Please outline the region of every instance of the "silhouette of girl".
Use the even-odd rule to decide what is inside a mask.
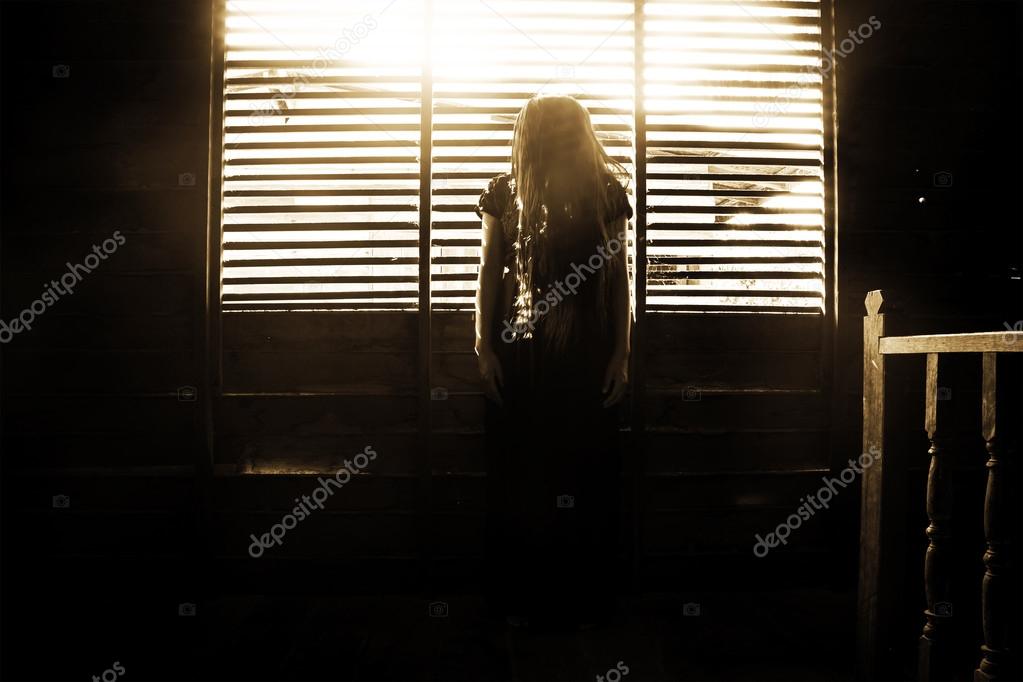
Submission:
[[[617,409],[627,389],[631,314],[625,231],[632,212],[622,180],[628,181],[625,169],[605,152],[594,132],[588,112],[570,96],[536,96],[518,113],[513,134],[511,172],[492,178],[475,208],[482,219],[483,243],[476,307],[476,349],[486,400],[486,446],[488,462],[487,589],[492,610],[515,623],[545,621],[573,624],[594,623],[612,614],[614,605],[620,466]]]

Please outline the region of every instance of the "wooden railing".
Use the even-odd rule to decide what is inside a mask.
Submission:
[[[949,656],[953,612],[950,598],[952,578],[951,477],[945,445],[950,402],[939,383],[951,354],[982,353],[981,426],[987,452],[987,480],[983,519],[986,548],[982,558],[985,571],[980,590],[984,642],[974,674],[975,682],[1015,679],[1019,669],[1017,642],[1009,641],[1011,619],[1020,617],[1014,608],[1013,590],[1018,579],[1007,567],[1012,547],[1014,515],[1008,501],[1020,491],[1006,491],[1006,484],[1016,480],[1007,472],[1018,465],[1014,457],[1018,444],[1020,379],[999,371],[999,353],[1023,353],[1023,331],[894,337],[885,335],[882,292],[872,290],[865,299],[867,314],[864,320],[863,451],[874,454],[873,465],[864,469],[861,508],[857,651],[860,677],[871,680],[895,680],[891,652],[897,648],[892,627],[899,605],[915,601],[912,595],[899,594],[905,571],[905,462],[899,461],[886,420],[886,401],[895,394],[884,379],[889,355],[926,354],[925,408],[924,425],[930,442],[926,497],[928,547],[923,558],[926,602],[919,645],[918,679],[922,681],[952,678]]]

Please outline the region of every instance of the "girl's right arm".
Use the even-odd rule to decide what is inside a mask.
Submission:
[[[482,219],[482,246],[476,302],[476,313],[475,318],[476,332],[475,349],[478,356],[480,372],[485,395],[498,404],[502,404],[499,388],[503,383],[503,376],[499,361],[493,347],[492,328],[495,303],[502,288],[504,264],[503,242],[501,232],[502,228],[500,220],[496,217],[484,212]]]

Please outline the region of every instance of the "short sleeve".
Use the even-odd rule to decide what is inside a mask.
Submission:
[[[631,220],[634,214],[634,212],[629,200],[628,194],[617,179],[613,178],[609,182],[609,187],[611,195],[612,213],[611,218],[616,219],[625,214],[627,220]]]
[[[475,207],[475,212],[481,219],[484,212],[501,219],[510,197],[510,189],[508,185],[506,175],[500,175],[491,179],[487,187],[481,194]]]

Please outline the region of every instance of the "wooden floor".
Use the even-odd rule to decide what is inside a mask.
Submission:
[[[648,595],[623,601],[623,614],[616,624],[585,631],[521,631],[485,619],[482,601],[476,596],[440,596],[448,605],[448,617],[430,617],[427,602],[407,596],[346,598],[335,595],[329,597],[232,595],[201,604],[195,617],[167,616],[154,621],[126,618],[132,607],[104,602],[103,595],[94,595],[95,618],[86,617],[87,604],[63,604],[64,614],[55,613],[44,638],[24,642],[21,657],[37,649],[27,679],[88,679],[119,660],[132,680],[537,680],[619,680],[610,670],[629,670],[624,681],[656,680],[851,681],[854,596],[821,590],[760,593],[709,593],[685,595],[685,599],[700,603],[700,615],[683,616],[683,597]]]

